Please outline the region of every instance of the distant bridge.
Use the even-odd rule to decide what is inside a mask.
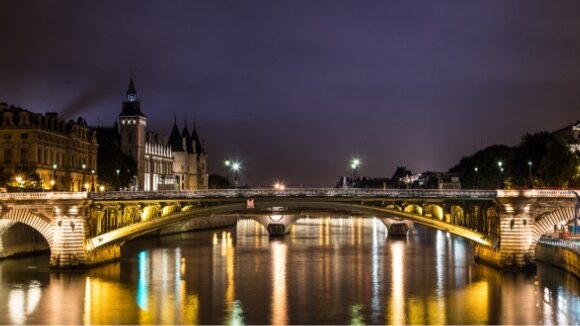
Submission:
[[[196,218],[229,215],[247,216],[258,221],[270,232],[283,233],[300,217],[314,212],[327,212],[333,214],[357,214],[382,218],[399,217],[430,227],[446,231],[467,239],[473,243],[478,258],[503,267],[521,267],[535,263],[535,247],[541,235],[573,218],[576,199],[571,190],[441,190],[353,189],[321,188],[317,189],[242,189],[187,191],[78,193],[58,192],[28,193],[0,193],[0,219],[26,224],[36,230],[46,239],[51,251],[51,267],[67,268],[98,263],[119,257],[122,244],[129,239],[161,229],[184,225]],[[184,226],[174,230],[187,230]],[[6,233],[9,227],[0,231]]]

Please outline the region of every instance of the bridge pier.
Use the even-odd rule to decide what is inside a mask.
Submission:
[[[275,215],[250,215],[247,217],[256,221],[265,227],[269,234],[269,236],[277,237],[286,235],[290,230],[291,226],[299,219],[303,216],[295,215]]]

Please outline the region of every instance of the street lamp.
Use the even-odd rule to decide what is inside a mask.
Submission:
[[[529,170],[528,183],[528,188],[531,189],[533,188],[532,177],[532,169],[533,163],[532,161],[528,161]]]
[[[224,163],[226,171],[226,178],[228,181],[229,184],[229,170],[232,163],[229,159],[229,158],[226,157],[226,159]]]
[[[18,184],[19,188],[20,188],[20,192],[22,192],[22,185],[23,187],[22,183],[23,179],[21,176],[16,176],[15,179]]]
[[[91,185],[91,191],[94,192],[95,190],[95,171],[93,168],[91,171],[92,178]]]
[[[53,180],[51,180],[51,182],[52,190],[55,191],[56,189],[56,170],[58,166],[55,162],[52,166],[53,168]]]
[[[475,174],[474,189],[478,189],[478,169],[477,165],[474,169]]]
[[[231,169],[233,170],[234,174],[234,185],[237,186],[238,186],[238,172],[241,168],[241,164],[239,162],[235,161],[231,163]]]
[[[503,172],[504,170],[502,166],[503,166],[503,162],[501,161],[499,161],[498,164],[500,175],[500,181],[498,189],[504,189],[504,187],[503,182],[504,184],[503,177]]]
[[[120,184],[119,179],[120,173],[120,169],[117,169],[116,171],[117,187],[117,191],[120,191]]]
[[[353,181],[352,184],[354,188],[355,181],[357,177],[357,170],[361,163],[361,161],[358,157],[354,157],[351,161],[351,166],[353,178]]]
[[[82,164],[82,178],[81,185],[82,185],[79,190],[80,191],[82,191],[82,187],[84,187],[85,181],[85,174],[86,164]]]

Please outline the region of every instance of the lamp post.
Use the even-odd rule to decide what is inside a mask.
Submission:
[[[116,172],[117,189],[117,191],[120,191],[120,183],[119,179],[120,173],[120,169],[117,169]]]
[[[226,157],[226,159],[224,163],[226,172],[226,178],[229,184],[229,170],[232,163],[229,159],[229,158]]]
[[[498,189],[504,189],[504,187],[503,182],[504,184],[503,177],[503,172],[504,170],[502,166],[503,166],[503,162],[501,161],[499,161],[498,164],[500,176],[500,180],[499,184]]]
[[[20,191],[21,193],[22,191],[22,185],[23,187],[22,183],[23,179],[21,176],[17,176],[16,178],[15,176],[15,179],[18,184]]]
[[[91,171],[92,178],[91,185],[91,192],[94,192],[95,190],[95,171],[93,168]]]
[[[53,168],[53,180],[51,181],[52,189],[54,192],[56,189],[56,170],[58,166],[55,162],[52,166]]]
[[[475,177],[474,184],[474,189],[478,189],[478,168],[477,165],[474,169],[475,174],[474,179]]]
[[[355,157],[351,160],[352,178],[352,187],[356,186],[355,185],[355,181],[357,178],[357,174],[359,165],[361,164],[361,160],[357,157]]]
[[[529,170],[528,181],[528,187],[529,189],[533,189],[532,174],[532,169],[533,163],[532,161],[528,161]]]
[[[231,163],[231,167],[234,173],[234,184],[237,188],[238,184],[238,171],[240,170],[241,166],[242,165],[238,162],[236,161]]]
[[[82,164],[82,177],[81,186],[79,187],[79,191],[83,191],[83,189],[85,186],[85,176],[86,164]]]

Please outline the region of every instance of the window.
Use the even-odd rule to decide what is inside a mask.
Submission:
[[[28,153],[27,149],[23,148],[20,151],[20,162],[21,164],[25,164],[28,163]]]
[[[27,139],[28,138],[28,134],[26,133],[21,133],[20,136],[21,139]]]
[[[130,133],[128,133],[128,143],[131,144],[132,142],[132,134]]]
[[[4,164],[10,164],[12,160],[12,153],[11,149],[5,149],[4,152]]]
[[[11,135],[9,134],[4,134],[4,139],[11,139]]]

